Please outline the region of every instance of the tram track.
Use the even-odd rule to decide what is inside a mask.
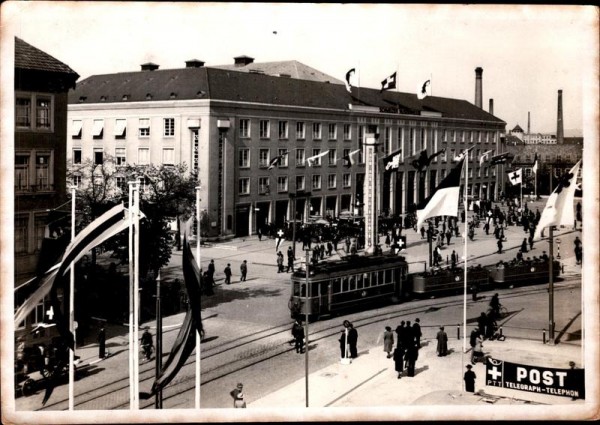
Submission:
[[[286,354],[295,350],[290,344],[290,321],[253,332],[237,339],[202,348],[202,386],[227,378],[236,373]],[[355,316],[352,320],[356,326],[368,326],[392,321],[403,317],[426,314],[431,308],[442,309],[463,306],[464,298],[455,296],[431,299],[418,299],[369,310],[354,312]],[[115,402],[111,409],[129,409],[129,376],[126,372],[123,376],[102,386],[75,395],[75,404],[78,409],[98,409],[100,404],[104,405],[107,398],[114,398]],[[179,374],[163,391],[163,403],[167,403],[184,393],[193,391],[195,387],[195,360],[192,355],[186,362]],[[310,344],[339,336],[340,323],[333,318],[311,323]],[[541,293],[547,290],[546,284],[527,287],[522,287],[501,295],[506,300]],[[154,362],[145,362],[140,365],[140,388],[149,388],[155,377]],[[67,409],[67,399],[61,399],[36,410]],[[568,290],[579,281],[575,278],[572,282],[564,281],[555,287],[555,291]],[[140,400],[140,408],[147,408],[153,405],[153,400]],[[173,328],[165,332],[173,332],[179,328]],[[120,392],[124,397],[117,397]],[[500,326],[505,322],[499,322]],[[456,324],[445,324],[449,326]]]

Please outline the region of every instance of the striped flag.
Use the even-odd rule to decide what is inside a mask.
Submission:
[[[358,149],[348,153],[348,155],[347,155],[342,158],[345,162],[344,161],[344,165],[346,168],[350,168],[353,164],[354,165],[356,161],[355,161],[354,157],[359,151],[360,153],[360,149]]]
[[[394,72],[394,73],[385,79],[381,82],[382,86],[380,92],[380,93],[386,90],[392,89],[396,88],[396,72]]]
[[[562,175],[556,188],[550,196],[542,213],[534,234],[534,239],[539,239],[544,228],[549,226],[564,225],[572,225],[575,219],[573,208],[575,192],[577,189],[577,181],[580,169],[581,159],[569,172]]]
[[[458,216],[458,204],[460,189],[460,181],[464,159],[462,159],[456,167],[452,169],[448,175],[442,180],[429,197],[422,201],[417,207],[417,229],[421,228],[423,222],[430,217],[441,216]]]
[[[308,158],[306,160],[308,166],[311,167],[315,164],[314,163],[322,157],[329,154],[329,148],[327,151],[323,152]]]
[[[280,164],[284,156],[288,154],[287,150],[286,152],[279,155],[272,160],[271,161],[268,167],[268,170],[271,170]]]
[[[489,150],[485,152],[480,156],[479,161],[480,166],[482,166],[484,161],[489,157],[489,154],[493,152],[493,150]]]
[[[509,152],[504,152],[506,153],[499,154],[492,157],[491,157],[490,161],[490,165],[494,165],[501,164],[505,163],[510,159],[511,155]]]
[[[384,168],[385,171],[389,171],[391,170],[398,169],[400,165],[401,161],[402,153],[402,148],[400,148],[387,156],[383,158]]]
[[[535,153],[534,159],[534,163],[532,169],[533,173],[537,173],[538,167],[538,160],[537,153]]]

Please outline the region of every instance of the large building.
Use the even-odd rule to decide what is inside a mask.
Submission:
[[[66,190],[67,96],[69,89],[74,88],[79,75],[67,65],[20,39],[15,37],[15,169],[14,173],[15,211],[14,233],[15,237],[15,275],[17,285],[34,274],[38,263],[38,257],[47,229],[49,211],[58,207],[67,201]]]
[[[378,212],[401,215],[427,196],[453,166],[452,159],[464,149],[471,146],[469,169],[469,195],[493,199],[499,192],[504,172],[479,164],[479,155],[489,150],[494,154],[500,152],[500,136],[505,130],[505,122],[467,101],[431,96],[419,101],[416,94],[352,87],[350,91],[338,80],[295,61],[254,64],[253,59],[241,55],[232,66],[207,67],[199,60],[186,61],[186,68],[159,70],[156,64],[143,64],[141,71],[92,76],[81,81],[69,96],[69,120],[68,155],[75,164],[90,158],[98,164],[113,156],[117,164],[187,164],[191,172],[197,172],[201,188],[201,208],[208,217],[211,237],[241,236],[255,233],[257,228],[269,223],[281,226],[288,220],[362,213],[362,191],[365,169],[361,150],[356,156],[357,163],[348,168],[343,158],[360,147],[367,133],[378,133],[381,157],[401,149],[401,164],[398,170],[379,174]],[[409,161],[426,149],[429,155],[443,149],[445,153],[435,158],[425,173],[419,174]],[[281,156],[281,162],[270,168],[271,162]],[[312,166],[306,160],[317,156]]]

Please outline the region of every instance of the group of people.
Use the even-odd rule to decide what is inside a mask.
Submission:
[[[344,328],[341,333],[339,340],[340,346],[340,356],[342,359],[347,358],[354,358],[358,357],[357,346],[358,337],[358,333],[353,324],[346,319],[343,323]]]
[[[202,273],[201,269],[202,281],[202,288],[203,292],[207,295],[213,295],[214,293],[213,289],[215,285],[215,273],[216,267],[213,259],[211,259],[207,268],[206,272]],[[223,272],[225,276],[224,283],[228,285],[232,283],[231,279],[232,277],[232,273],[231,264],[227,263],[226,267],[224,268]],[[243,261],[240,265],[240,282],[246,281],[247,273],[248,269],[247,260],[243,260]]]
[[[393,333],[391,327],[386,326],[383,334],[384,350],[387,354],[387,358],[393,358],[394,362],[395,370],[398,374],[398,379],[402,378],[405,368],[409,377],[413,377],[415,373],[415,366],[421,344],[421,340],[422,334],[420,324],[420,319],[416,318],[414,324],[409,321],[401,321],[401,323]],[[394,350],[394,339],[396,339],[396,347]],[[394,338],[394,332],[397,335]]]

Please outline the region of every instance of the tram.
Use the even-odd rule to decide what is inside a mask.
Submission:
[[[513,261],[509,262],[500,261],[498,264],[487,267],[490,276],[490,280],[497,286],[503,286],[545,282],[549,281],[549,260],[534,260],[532,261],[526,261],[518,263]],[[556,278],[560,275],[561,267],[560,262],[555,260],[553,263],[553,277]]]
[[[306,269],[296,270],[291,277],[292,287],[292,292],[288,306],[290,310],[292,318],[308,316],[309,321],[331,316],[349,308],[364,307],[380,302],[399,302],[407,290],[408,264],[403,256],[389,256],[379,255],[365,256],[351,255],[339,260],[308,265],[309,275],[307,280]]]
[[[464,284],[464,268],[457,268],[453,269],[443,269],[415,274],[410,274],[410,280],[412,284],[412,294],[418,297],[433,295],[444,294],[463,290]],[[489,288],[490,284],[489,274],[488,270],[480,266],[467,267],[467,280],[469,288],[474,286],[481,290],[485,290]]]

